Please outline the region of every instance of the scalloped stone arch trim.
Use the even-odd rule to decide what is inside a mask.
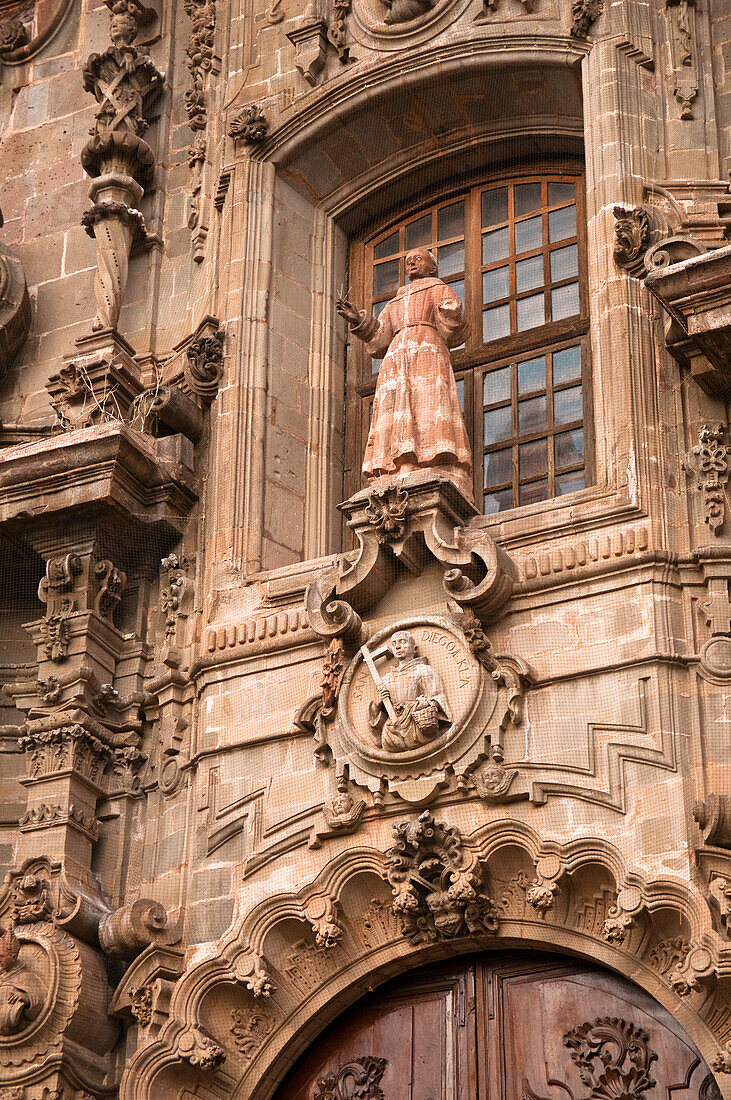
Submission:
[[[463,936],[442,942],[414,944],[405,938],[390,905],[386,855],[363,846],[341,852],[302,891],[277,894],[251,907],[222,942],[201,950],[178,982],[171,1000],[169,1018],[155,1039],[139,1049],[125,1071],[120,1100],[177,1100],[180,1060],[198,1065],[189,1052],[192,1044],[203,1052],[198,1071],[211,1074],[212,1095],[248,1100],[268,1100],[291,1063],[330,1021],[373,986],[430,961],[497,947],[525,947],[566,952],[599,963],[634,981],[674,1015],[709,1064],[717,1063],[731,1027],[720,1007],[718,987],[728,981],[731,951],[714,933],[706,905],[684,883],[668,879],[649,883],[626,867],[616,848],[601,838],[546,844],[526,825],[512,821],[485,826],[464,840],[464,847],[480,861],[486,887],[496,896],[499,919],[496,933]],[[266,1019],[265,1040],[242,1061],[228,1028],[217,1025],[226,1014],[208,1009],[225,988],[228,1015],[249,1012]],[[669,914],[683,937],[683,949],[668,947]],[[506,886],[506,866],[516,869]]]

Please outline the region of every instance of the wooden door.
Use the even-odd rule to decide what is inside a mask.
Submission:
[[[386,985],[343,1014],[310,1048],[280,1087],[275,1100],[590,1100],[718,1100],[718,1089],[689,1039],[666,1011],[639,988],[603,970],[556,957],[502,953],[427,968]]]

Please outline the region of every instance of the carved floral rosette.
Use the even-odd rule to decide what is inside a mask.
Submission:
[[[370,705],[379,701],[377,689],[361,650],[357,652],[344,674],[339,694],[338,719],[329,735],[329,744],[338,765],[348,764],[351,779],[377,793],[385,779],[391,790],[410,801],[412,781],[443,780],[446,768],[453,767],[467,770],[485,750],[485,731],[495,710],[498,688],[473,655],[463,633],[455,623],[441,617],[415,617],[393,623],[375,633],[367,642],[370,654],[381,653],[396,631],[409,631],[416,641],[417,653],[437,675],[448,704],[449,716],[423,745],[395,752],[380,745],[369,721]],[[382,657],[376,661],[380,675],[385,675],[395,667],[394,659]]]

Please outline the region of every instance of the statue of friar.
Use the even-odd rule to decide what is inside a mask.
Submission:
[[[440,677],[425,657],[419,654],[413,634],[406,630],[398,630],[391,636],[390,644],[371,654],[363,647],[362,651],[376,684],[380,699],[369,704],[368,719],[373,735],[380,747],[394,753],[419,748],[442,735],[451,722],[450,709]],[[379,657],[393,655],[396,664],[381,678],[373,664]]]
[[[471,501],[473,497],[471,452],[460,407],[449,349],[460,345],[469,335],[469,323],[460,300],[450,286],[437,277],[437,261],[430,251],[421,247],[406,254],[405,265],[410,284],[400,287],[393,299],[386,304],[378,319],[357,308],[347,299],[338,298],[337,312],[348,321],[351,333],[364,341],[371,356],[384,357],[378,376],[363,469],[369,483],[428,469],[452,480]]]

